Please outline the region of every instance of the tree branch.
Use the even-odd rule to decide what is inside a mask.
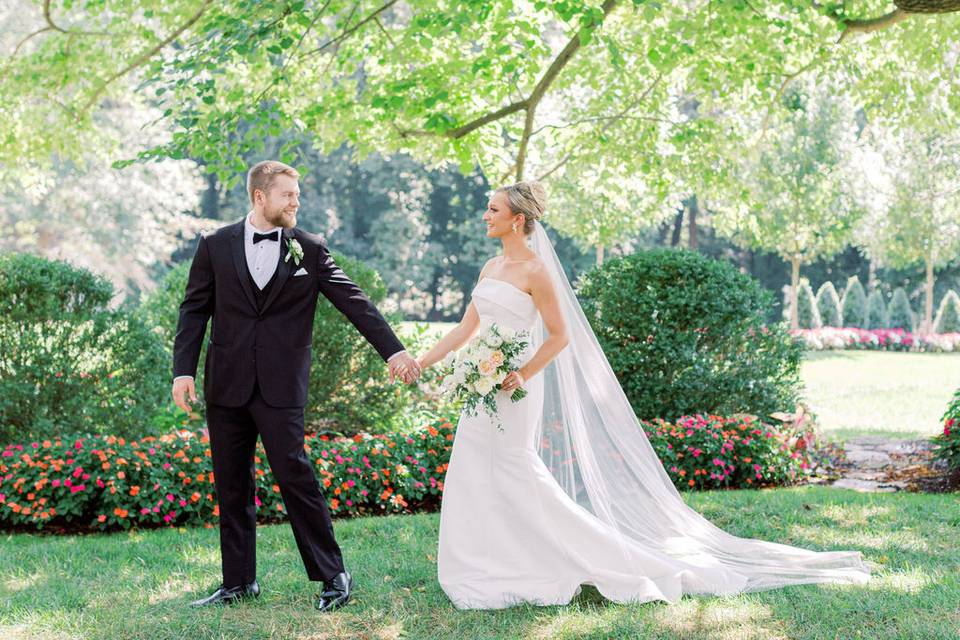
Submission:
[[[334,38],[332,38],[320,46],[301,55],[301,59],[310,56],[320,53],[332,45],[338,44],[369,22],[377,19],[380,14],[396,4],[397,0],[389,0],[369,15],[352,27],[346,30]]]
[[[662,80],[665,74],[662,71],[647,88],[633,102],[628,105],[618,114],[601,118],[597,118],[594,120],[607,120],[606,124],[600,129],[601,133],[604,133],[614,126],[617,122],[626,118],[628,112],[636,107],[645,100]],[[561,160],[537,179],[539,181],[544,180],[568,163],[574,156],[574,151],[579,145],[573,144]]]
[[[842,42],[852,33],[868,33],[884,29],[900,22],[908,18],[911,14],[898,8],[884,15],[875,18],[855,20],[846,20],[842,21],[844,28],[839,37],[838,43]]]
[[[567,44],[558,56],[554,60],[535,87],[527,100],[525,123],[519,146],[516,165],[516,171],[517,181],[522,180],[527,149],[532,131],[536,108],[549,87],[576,52],[583,45],[579,32]],[[605,0],[601,7],[605,19],[616,6],[617,0]]]
[[[204,0],[197,12],[159,43],[142,53],[124,68],[110,76],[101,82],[84,106],[84,111],[92,108],[108,85],[144,64],[160,51],[168,45],[199,20],[211,4],[213,0]]]

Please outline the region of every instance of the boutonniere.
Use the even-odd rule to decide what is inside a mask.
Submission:
[[[288,239],[287,247],[288,251],[284,259],[286,263],[292,255],[294,259],[295,265],[298,265],[303,258],[303,251],[301,246],[296,239]]]

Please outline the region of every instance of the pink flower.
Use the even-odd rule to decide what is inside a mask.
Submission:
[[[59,479],[55,479],[51,482],[51,486],[54,488],[56,488],[60,486],[61,482]]]
[[[172,465],[169,463],[164,463],[162,466],[163,469],[166,470],[170,469]]]
[[[83,484],[79,484],[81,485],[76,485],[71,487],[71,494],[75,494],[76,493],[84,490],[85,489],[85,485]]]
[[[692,454],[694,457],[698,457],[702,454],[702,450],[698,448],[695,448],[692,453]]]
[[[140,510],[141,514],[145,515],[150,513],[150,509],[145,507]]]
[[[80,467],[76,467],[72,475],[73,475],[74,478],[78,478],[83,473],[83,469]]]
[[[346,482],[347,486],[351,488],[355,486],[355,481],[354,481],[351,479]]]
[[[179,505],[182,507],[186,506],[187,504],[186,500],[182,499],[180,500],[179,501]]]
[[[172,502],[174,501],[174,496],[171,494],[167,494],[166,497],[167,501]]]

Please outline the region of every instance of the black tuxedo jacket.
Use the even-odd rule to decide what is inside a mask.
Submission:
[[[255,379],[267,404],[277,407],[302,407],[306,406],[314,314],[320,292],[349,319],[385,360],[404,348],[391,328],[366,295],[335,263],[320,236],[294,228],[282,230],[281,257],[272,287],[259,312],[248,272],[244,244],[244,220],[201,235],[189,273],[174,342],[173,376],[195,375],[208,320],[212,317],[205,367],[204,393],[206,402],[229,407],[243,406],[250,398]],[[304,254],[299,264],[294,264],[294,256],[284,262],[290,238],[298,241]],[[302,267],[308,275],[292,276]]]

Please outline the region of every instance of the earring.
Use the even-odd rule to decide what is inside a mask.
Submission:
[[[512,231],[515,235],[516,234],[518,230],[517,224],[515,221],[512,225]]]

